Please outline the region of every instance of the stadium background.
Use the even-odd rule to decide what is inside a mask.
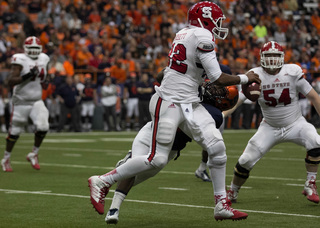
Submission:
[[[26,37],[34,35],[40,38],[43,45],[43,52],[47,53],[51,59],[49,72],[54,77],[53,88],[57,88],[64,81],[63,77],[73,77],[77,74],[82,81],[88,73],[98,85],[97,92],[107,74],[120,86],[118,112],[119,118],[123,119],[125,110],[121,101],[123,84],[132,72],[135,72],[138,78],[145,72],[149,74],[150,80],[167,64],[167,56],[175,33],[186,25],[187,9],[197,1],[191,0],[159,1],[143,0],[125,0],[121,1],[99,0],[94,1],[76,0],[54,1],[32,0],[0,1],[0,78],[2,98],[10,98],[10,90],[6,85],[6,79],[8,75],[10,66],[10,57],[15,53],[23,52],[23,43]],[[221,1],[215,1],[223,10],[227,18],[224,25],[229,27],[229,34],[225,41],[218,40],[216,50],[218,54],[220,63],[229,66],[233,74],[244,73],[249,69],[259,65],[259,51],[262,44],[269,40],[275,40],[285,47],[285,63],[295,63],[301,66],[305,72],[307,79],[320,94],[320,89],[318,77],[320,70],[320,45],[319,40],[320,30],[319,1],[285,0],[281,1],[237,0]],[[242,115],[238,113],[228,120],[226,127],[236,129],[242,127],[241,121]],[[260,119],[259,112],[253,114],[257,108],[255,104],[251,104],[252,128],[256,128]],[[101,130],[102,112],[98,106],[95,111],[95,120],[93,128]],[[312,108],[305,116],[310,121],[320,127],[319,119]],[[47,99],[50,94],[54,94],[54,90],[45,91],[43,99]]]

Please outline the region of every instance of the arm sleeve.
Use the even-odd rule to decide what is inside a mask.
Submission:
[[[214,51],[210,52],[202,52],[198,50],[197,49],[198,58],[199,58],[206,73],[209,79],[213,82],[217,80],[220,76],[222,73],[220,66],[217,60],[216,54]]]
[[[302,77],[300,77],[297,82],[297,87],[298,91],[304,95],[305,96],[311,91],[312,87],[307,80]]]

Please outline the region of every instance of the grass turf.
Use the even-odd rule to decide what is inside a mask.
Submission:
[[[194,173],[199,164],[201,157],[201,152],[199,146],[193,142],[188,144],[177,161],[171,161],[165,169],[153,178],[133,188],[127,197],[121,208],[120,219],[116,227],[166,227],[170,228],[211,227],[318,227],[320,220],[320,206],[310,202],[301,193],[306,176],[304,164],[305,149],[294,144],[286,143],[278,145],[271,150],[253,169],[247,182],[241,190],[238,199],[238,203],[232,204],[234,208],[247,212],[249,216],[247,220],[239,221],[214,221],[213,212],[214,205],[212,184],[195,178]],[[41,171],[33,170],[25,157],[32,147],[33,141],[33,134],[22,134],[14,149],[11,159],[13,169],[13,173],[0,172],[0,227],[104,227],[108,225],[104,222],[105,215],[98,215],[90,204],[87,180],[91,175],[103,174],[112,169],[116,162],[124,156],[130,147],[136,132],[121,132],[115,133],[94,132],[75,134],[69,133],[55,134],[48,134],[40,150],[39,155]],[[230,184],[233,173],[233,167],[254,131],[238,131],[226,130],[224,134],[228,158],[226,184]],[[106,199],[105,211],[109,208],[115,187],[114,185]],[[0,146],[3,152],[5,146],[3,142]],[[3,133],[0,137],[5,138]]]

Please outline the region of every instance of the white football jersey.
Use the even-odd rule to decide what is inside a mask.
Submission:
[[[261,93],[258,101],[262,111],[264,119],[267,123],[274,127],[282,127],[287,126],[295,121],[302,116],[299,104],[298,102],[299,98],[299,92],[306,95],[311,91],[312,87],[302,76],[304,74],[299,66],[295,64],[284,64],[279,73],[275,75],[271,75],[265,72],[262,67],[253,68],[252,70],[260,76],[261,82]]]
[[[30,71],[34,66],[38,67],[40,74],[36,77],[32,78],[14,86],[12,100],[13,104],[31,104],[38,100],[41,100],[42,94],[42,90],[41,83],[46,79],[47,73],[47,65],[49,61],[48,55],[41,53],[36,60],[32,59],[23,53],[21,53],[12,55],[11,64],[16,64],[22,66],[22,70],[21,71],[20,76],[22,76],[30,72]]]
[[[172,47],[168,55],[169,59],[168,65],[164,73],[164,77],[161,83],[161,86],[155,88],[158,95],[165,100],[177,103],[191,103],[200,101],[199,96],[198,88],[203,82],[204,71],[211,81],[215,81],[222,73],[214,50],[215,45],[213,35],[208,30],[193,26],[188,26],[177,33],[173,42]]]

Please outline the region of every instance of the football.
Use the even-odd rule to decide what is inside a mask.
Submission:
[[[257,83],[253,82],[255,83],[247,84],[243,84],[242,87],[243,94],[250,100],[254,102],[258,100],[259,97],[261,92],[261,85]]]

